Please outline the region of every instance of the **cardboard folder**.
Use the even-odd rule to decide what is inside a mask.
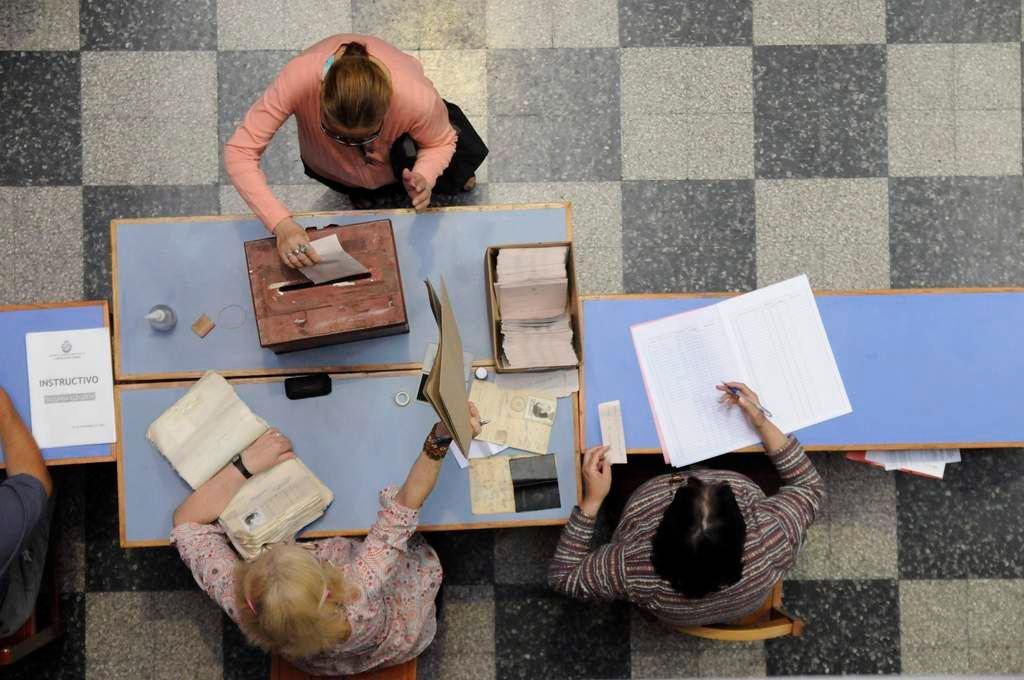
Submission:
[[[462,343],[443,277],[440,278],[440,299],[429,280],[425,281],[433,313],[439,328],[438,348],[436,357],[423,389],[424,395],[461,450],[468,452],[473,437],[466,390]]]

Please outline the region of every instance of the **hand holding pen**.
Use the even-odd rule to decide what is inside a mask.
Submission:
[[[721,385],[716,385],[716,389],[723,392],[719,400],[722,403],[727,403],[733,405],[740,405],[749,421],[755,427],[760,427],[767,419],[772,417],[771,412],[760,404],[758,396],[743,383],[722,381]]]

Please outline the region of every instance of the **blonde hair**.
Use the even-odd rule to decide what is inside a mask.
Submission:
[[[371,59],[364,44],[353,41],[347,45],[342,55],[334,60],[323,80],[321,91],[321,108],[326,114],[329,122],[335,123],[346,128],[359,130],[374,129],[380,125],[389,107],[392,92],[389,77],[382,67]]]
[[[347,584],[340,570],[330,564],[322,564],[311,552],[296,544],[281,544],[268,549],[252,562],[238,562],[235,568],[235,592],[239,626],[249,639],[262,649],[294,658],[308,657],[347,640],[351,631],[345,612],[345,603],[354,597],[353,589]]]

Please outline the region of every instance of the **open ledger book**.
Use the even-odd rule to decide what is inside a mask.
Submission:
[[[699,309],[632,326],[631,332],[665,460],[678,467],[758,443],[760,439],[740,410],[717,402],[721,393],[714,387],[724,381],[744,382],[757,393],[763,406],[773,413],[772,421],[784,432],[791,432],[852,412],[807,276],[803,275]]]
[[[266,421],[253,413],[224,378],[217,373],[207,372],[188,392],[150,425],[146,436],[193,489],[197,489],[270,428]],[[248,479],[218,518],[232,543],[245,560],[256,558],[263,546],[291,538],[303,527],[322,515],[334,496],[301,461],[293,458]]]

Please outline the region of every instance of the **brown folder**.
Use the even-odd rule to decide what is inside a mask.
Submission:
[[[440,299],[429,280],[425,281],[432,310],[439,328],[438,350],[434,362],[423,389],[424,395],[463,452],[468,452],[472,438],[464,364],[462,343],[443,277],[440,278]]]

